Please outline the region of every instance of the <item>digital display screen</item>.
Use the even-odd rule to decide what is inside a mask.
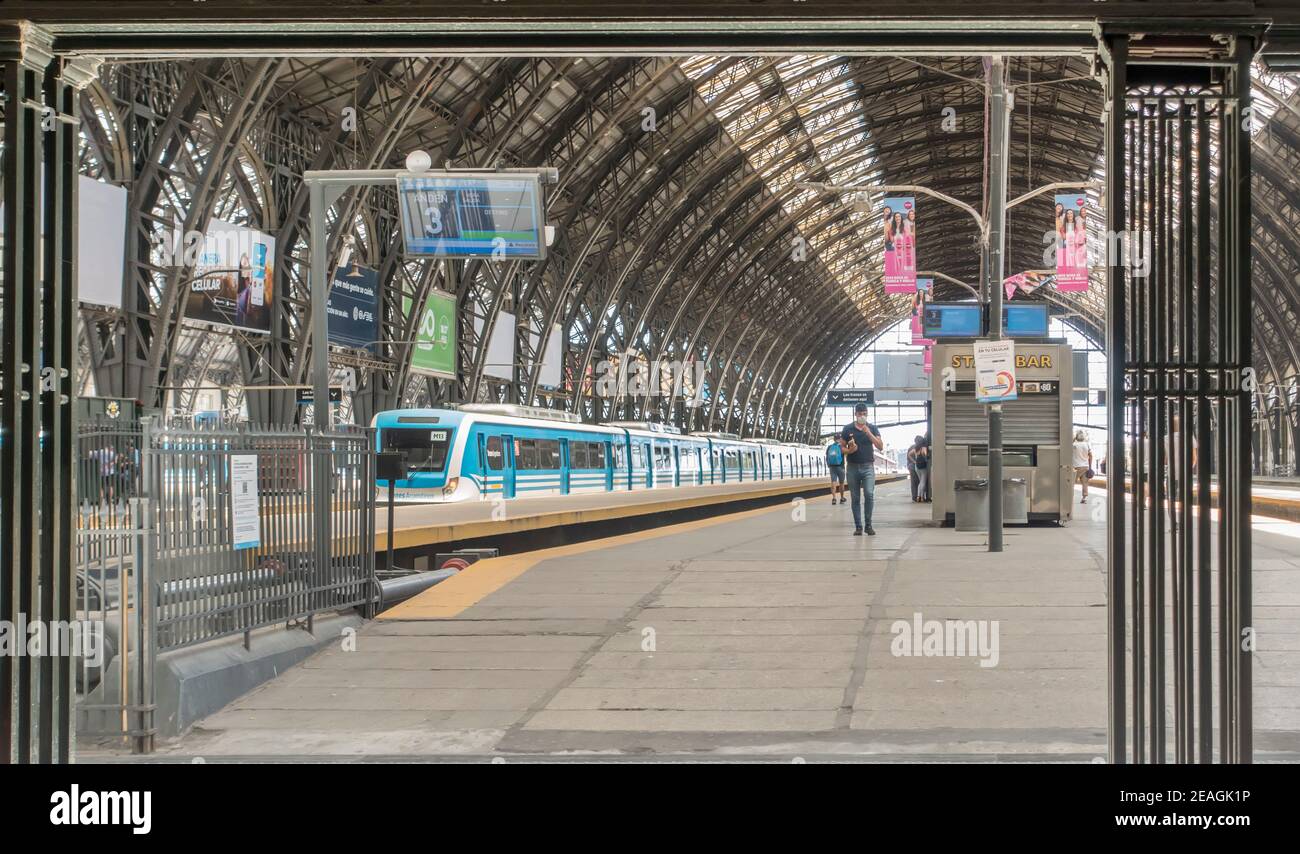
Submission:
[[[1049,317],[1047,304],[1023,304],[1003,306],[1003,322],[1004,334],[1010,337],[1047,337]]]
[[[922,321],[924,338],[975,338],[983,335],[983,307],[977,303],[927,303],[924,309]]]
[[[508,174],[430,173],[398,176],[397,183],[407,254],[452,258],[484,257],[505,260],[537,260],[545,257],[544,219],[540,176],[528,174]]]

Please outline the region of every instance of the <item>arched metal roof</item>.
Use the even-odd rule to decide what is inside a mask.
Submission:
[[[986,208],[984,73],[979,58],[701,55],[688,57],[274,58],[108,62],[83,97],[84,172],[130,187],[129,296],[124,313],[88,313],[84,345],[100,394],[125,394],[185,406],[199,385],[257,386],[306,382],[310,311],[306,282],[306,195],[299,176],[307,169],[396,167],[417,147],[454,166],[554,166],[561,178],[548,192],[547,221],[557,226],[557,240],[543,263],[466,263],[461,270],[402,255],[394,193],[377,190],[349,194],[335,209],[330,258],[354,235],[362,261],[379,268],[387,289],[382,334],[391,343],[376,356],[337,351],[334,364],[357,369],[362,384],[350,403],[358,420],[378,408],[450,398],[512,400],[564,408],[590,419],[655,417],[751,435],[791,438],[814,433],[824,391],[865,344],[911,309],[908,298],[883,294],[877,219],[848,196],[818,193],[803,182],[869,186],[919,184]],[[1300,103],[1293,80],[1260,71],[1255,162],[1257,363],[1265,384],[1290,385],[1300,368],[1294,334],[1300,302],[1295,236],[1300,218]],[[244,223],[276,235],[281,278],[272,337],[213,331],[179,323],[178,272],[158,265],[154,242],[174,221],[201,230],[209,217]],[[1051,183],[1096,181],[1102,176],[1102,91],[1087,60],[1077,55],[1010,59],[1014,103],[1008,171],[1011,196]],[[457,293],[462,307],[460,388],[410,374],[412,328],[402,300],[419,304],[433,287]],[[591,378],[630,350],[646,361],[700,360],[706,363],[705,405],[692,410],[653,392],[618,401],[598,396]],[[979,256],[974,223],[957,209],[923,196],[918,203],[918,267],[978,286]],[[1008,270],[1041,269],[1052,201],[1046,194],[1012,210],[1008,224]],[[1062,305],[1083,333],[1102,341],[1104,282],[1096,269],[1088,294],[1056,294],[1049,284],[1034,295]],[[487,372],[485,342],[503,310],[516,317],[517,364],[509,381]],[[565,337],[564,385],[542,389],[539,357],[555,324]],[[255,420],[284,420],[292,415],[289,396],[249,395]],[[961,298],[969,292],[940,280],[937,297]]]

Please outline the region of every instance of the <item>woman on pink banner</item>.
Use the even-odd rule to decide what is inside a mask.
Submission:
[[[1088,268],[1086,223],[1084,208],[1079,208],[1076,214],[1074,230],[1072,237],[1074,248],[1074,266],[1082,275],[1086,276]]]
[[[904,231],[906,238],[905,254],[904,258],[905,266],[905,271],[909,273],[914,273],[916,269],[915,240],[915,210],[909,210],[904,223]]]
[[[896,248],[898,243],[898,236],[895,230],[895,216],[887,206],[884,211],[884,270],[886,278],[898,275],[898,261]]]
[[[1062,236],[1065,244],[1064,269],[1068,272],[1073,273],[1077,271],[1078,266],[1076,257],[1078,242],[1076,238],[1077,222],[1075,211],[1066,209],[1063,222],[1064,227]]]

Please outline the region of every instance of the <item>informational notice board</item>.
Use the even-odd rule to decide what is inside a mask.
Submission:
[[[406,253],[412,255],[422,255],[453,259],[488,258],[503,260],[538,260],[545,257],[545,232],[541,180],[537,174],[515,173],[497,174],[485,173],[431,172],[398,176],[397,183]]]
[[[1017,399],[1017,384],[1015,372],[1015,344],[1011,338],[991,341],[974,341],[974,352],[976,392],[978,401],[984,403],[999,403]]]
[[[230,459],[231,515],[231,539],[234,550],[260,547],[260,528],[257,454],[232,455]]]

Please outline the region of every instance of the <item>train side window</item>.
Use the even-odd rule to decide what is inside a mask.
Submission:
[[[589,443],[582,441],[576,441],[570,443],[569,449],[570,453],[570,469],[584,469],[589,468]]]
[[[559,470],[560,466],[560,449],[558,440],[538,439],[538,468],[548,470]]]
[[[615,442],[612,448],[614,460],[614,466],[615,470],[622,470],[626,468],[626,455],[627,449],[626,444],[619,442]]]
[[[487,463],[490,470],[499,471],[503,469],[503,445],[501,436],[489,436],[486,442]]]
[[[538,446],[537,440],[530,439],[520,440],[520,463],[519,468],[526,470],[536,470],[540,468]]]
[[[605,451],[605,447],[603,443],[596,442],[591,444],[588,458],[590,467],[602,469],[606,468]]]

